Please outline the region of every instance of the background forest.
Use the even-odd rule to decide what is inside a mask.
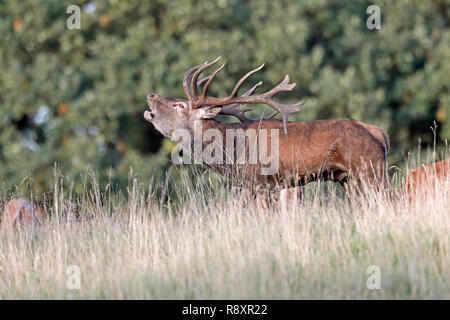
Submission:
[[[401,165],[412,150],[434,145],[432,127],[437,122],[437,147],[443,150],[450,135],[450,55],[449,2],[445,0],[419,1],[337,1],[313,0],[291,1],[255,0],[244,1],[234,0],[68,1],[51,0],[41,1],[0,1],[0,179],[6,189],[30,177],[34,191],[40,193],[52,188],[55,162],[67,178],[74,182],[74,192],[83,192],[82,174],[90,167],[96,172],[102,185],[110,180],[122,188],[127,185],[130,167],[143,182],[163,178],[171,165],[170,158],[171,142],[163,138],[142,116],[147,107],[145,97],[150,92],[171,96],[184,97],[181,81],[187,67],[221,56],[227,65],[210,89],[211,94],[225,96],[245,72],[266,61],[266,67],[248,82],[248,87],[262,79],[266,89],[279,82],[287,73],[297,85],[292,94],[280,95],[281,100],[291,101],[305,100],[306,104],[291,120],[309,120],[325,118],[350,117],[383,127],[391,137],[392,149],[388,157],[389,165]],[[366,27],[367,7],[376,3],[381,9],[381,30],[370,30]],[[66,9],[72,3],[81,7],[81,30],[68,30]],[[262,112],[262,107],[252,112],[255,118]]]

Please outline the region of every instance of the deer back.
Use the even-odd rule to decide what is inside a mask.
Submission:
[[[450,179],[450,158],[438,162],[412,169],[408,173],[405,177],[402,183],[402,191],[407,195],[412,196],[419,193],[423,194],[432,192],[434,189],[434,184],[436,183],[443,182]]]

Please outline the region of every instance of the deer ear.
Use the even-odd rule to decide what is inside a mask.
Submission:
[[[219,114],[222,109],[222,106],[215,106],[213,107],[202,107],[199,109],[197,109],[197,117],[200,119],[209,119],[213,118]]]

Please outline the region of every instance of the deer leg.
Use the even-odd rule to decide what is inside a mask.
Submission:
[[[257,194],[255,199],[254,202],[256,207],[261,209],[266,210],[268,209],[272,201],[271,201],[270,197],[268,197],[266,193],[261,193],[263,194]]]
[[[240,196],[244,204],[248,204],[249,203],[253,200],[254,196],[254,192],[250,188],[246,188],[232,187],[232,194],[237,196],[238,197]]]
[[[351,202],[360,196],[360,186],[357,179],[348,172],[346,171],[342,171],[336,174],[335,175],[335,181],[339,182],[340,185],[344,188],[346,196],[350,201]]]
[[[339,181],[344,188],[347,197],[352,204],[357,200],[363,198],[365,195],[364,188],[369,188],[375,191],[383,197],[384,197],[389,201],[395,198],[395,190],[391,188],[391,186],[387,178],[382,175],[376,174],[373,172],[368,172],[347,178]]]
[[[259,188],[255,188],[250,186],[251,187],[244,188],[241,190],[242,189],[238,189],[243,201],[245,206],[251,205],[253,202],[253,204],[256,208],[263,209],[263,210],[268,209],[271,202],[271,198],[267,193],[266,191],[262,190],[256,190]]]
[[[256,194],[254,201],[256,207],[263,209],[268,209],[272,205],[278,202],[280,205],[282,210],[287,210],[292,204],[296,205],[299,200],[302,204],[304,200],[304,186],[295,186],[297,187],[292,187],[275,190],[269,194],[266,192]]]
[[[304,190],[304,186],[300,185],[302,186],[290,187],[292,188],[286,188],[281,190],[279,196],[279,200],[282,212],[283,211],[287,211],[288,207],[292,205],[296,206],[299,200],[302,204],[303,203],[305,194]]]
[[[281,190],[279,198],[281,202],[286,201],[284,202],[295,199],[296,200],[300,200],[302,203],[304,200],[304,186],[295,186],[297,187],[286,188]]]
[[[361,197],[361,190],[359,182],[355,179],[345,179],[347,180],[339,181],[339,182],[343,188],[344,188],[347,199],[353,204],[357,199]]]
[[[393,199],[394,195],[394,190],[390,184],[384,163],[377,163],[379,164],[372,165],[359,173],[357,177],[360,182],[360,192],[362,196],[363,185],[373,190],[380,195],[389,201]]]
[[[379,157],[379,158],[372,161],[368,161],[361,159],[359,163],[355,166],[354,166],[352,170],[356,179],[358,179],[368,187],[376,191],[381,192],[391,188],[386,169],[386,164],[384,158]]]

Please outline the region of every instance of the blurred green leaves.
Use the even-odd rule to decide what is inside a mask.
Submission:
[[[145,96],[150,92],[179,97],[184,96],[181,84],[182,75],[188,67],[221,55],[229,63],[211,87],[211,94],[227,95],[237,79],[247,71],[266,61],[266,67],[259,75],[250,79],[248,87],[261,79],[266,89],[279,82],[288,73],[297,85],[294,93],[280,95],[281,100],[305,100],[306,104],[295,120],[311,120],[320,118],[351,117],[381,126],[391,135],[393,148],[389,158],[390,165],[402,161],[402,154],[417,146],[419,137],[425,145],[434,141],[430,127],[435,119],[438,123],[439,144],[450,137],[450,37],[447,1],[377,1],[381,9],[382,22],[380,30],[367,30],[366,25],[368,1],[318,1],[226,0],[204,1],[181,0],[123,1],[7,1],[0,2],[0,178],[9,184],[16,184],[26,176],[33,176],[35,188],[42,192],[51,187],[53,165],[56,161],[67,176],[80,184],[80,176],[88,165],[98,171],[101,183],[111,180],[125,186],[130,165],[138,176],[148,182],[152,176],[162,177],[170,166],[167,148],[162,147],[161,137],[141,116],[146,107]],[[81,30],[67,30],[66,25],[66,7],[77,3],[82,9]],[[49,109],[43,120],[39,111]],[[253,116],[259,115],[259,109],[254,111]]]

